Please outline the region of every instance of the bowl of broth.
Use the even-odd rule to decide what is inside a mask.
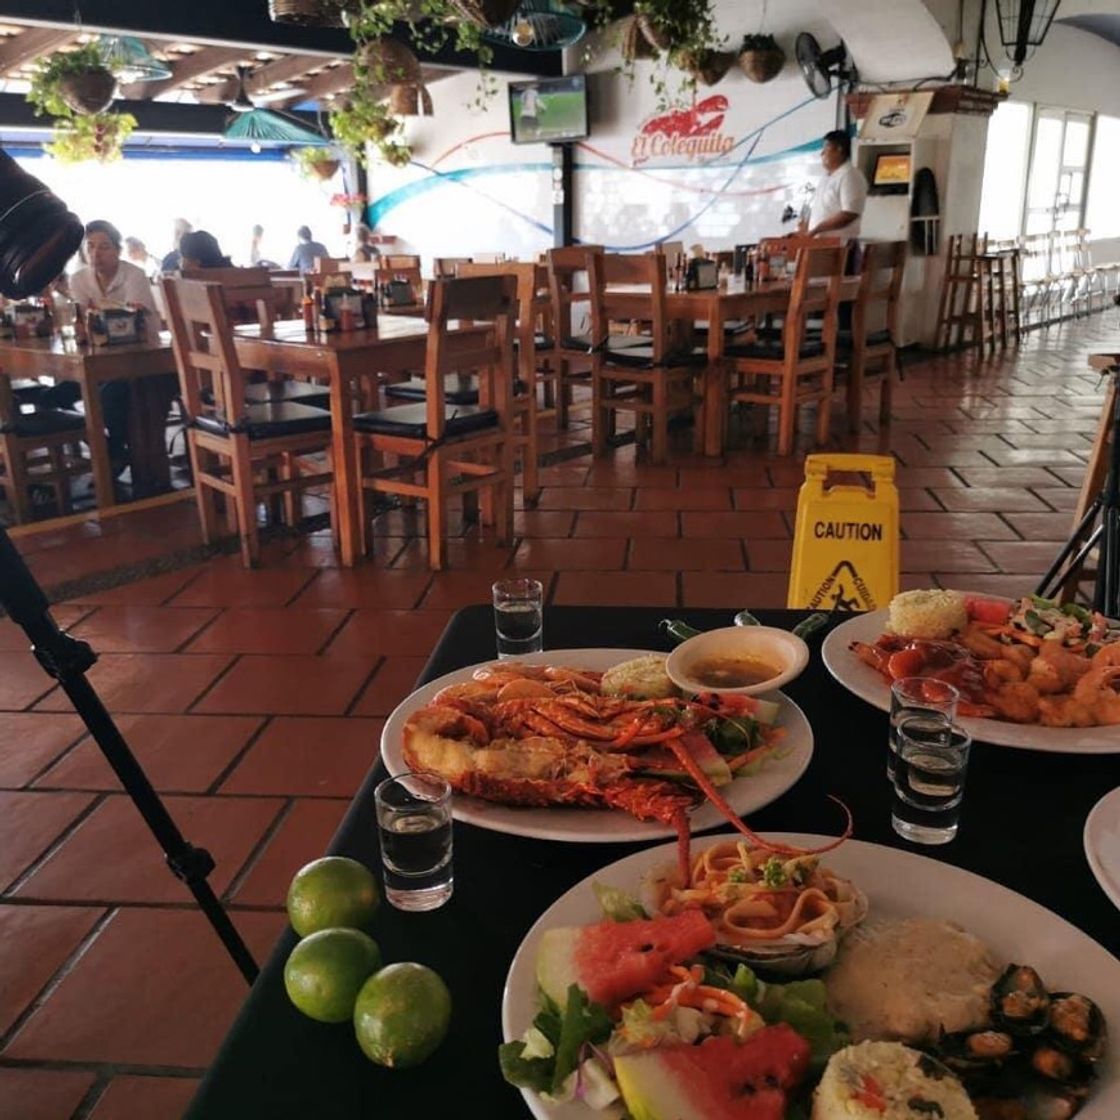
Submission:
[[[686,693],[712,692],[752,695],[775,691],[800,675],[808,663],[809,651],[804,641],[787,630],[761,626],[742,627],[734,626],[706,632],[684,641],[668,656],[665,667],[667,674],[676,686]]]

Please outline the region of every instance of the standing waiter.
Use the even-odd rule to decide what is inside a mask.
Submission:
[[[820,159],[827,174],[817,183],[808,221],[802,222],[799,232],[812,236],[840,237],[845,243],[858,239],[862,214],[865,207],[868,187],[865,177],[851,162],[851,138],[845,130],[837,130],[826,133]],[[848,272],[857,271],[856,253],[850,253],[848,259]]]

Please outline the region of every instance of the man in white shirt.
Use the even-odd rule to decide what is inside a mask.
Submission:
[[[845,243],[858,239],[862,214],[865,207],[868,187],[865,177],[851,162],[851,138],[845,130],[836,130],[825,134],[821,157],[826,174],[818,183],[814,195],[807,225],[801,231],[811,236],[840,237]]]
[[[142,269],[121,259],[122,239],[120,232],[109,221],[97,220],[86,225],[85,252],[89,265],[77,271],[70,279],[71,298],[85,311],[90,308],[101,310],[111,308],[142,307],[145,311],[145,328],[151,338],[159,335],[160,317],[151,284]],[[130,393],[127,381],[111,381],[101,385],[101,398],[113,474],[119,474],[127,464],[127,449]],[[80,388],[76,382],[62,381],[51,388],[42,400],[46,406],[59,408],[72,407],[80,397]]]

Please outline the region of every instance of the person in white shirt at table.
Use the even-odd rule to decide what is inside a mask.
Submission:
[[[70,295],[82,310],[139,307],[145,310],[145,328],[150,339],[158,336],[160,317],[151,284],[141,268],[121,259],[123,240],[117,228],[107,221],[98,220],[88,223],[85,229],[85,255],[90,265],[76,271],[70,279]],[[128,464],[127,447],[130,395],[128,381],[111,381],[101,385],[101,398],[113,474],[120,474]],[[62,381],[51,388],[42,400],[45,406],[58,408],[72,407],[80,397],[80,387],[76,382]]]
[[[808,221],[802,224],[800,232],[813,237],[837,237],[847,243],[858,239],[862,216],[866,203],[868,187],[865,177],[851,161],[851,138],[845,130],[835,130],[825,134],[821,157],[826,174],[818,183],[814,194]],[[849,254],[849,271],[854,271],[850,260],[855,254]]]

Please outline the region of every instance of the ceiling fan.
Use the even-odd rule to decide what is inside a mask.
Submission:
[[[247,79],[251,72],[251,67],[240,65],[237,69],[238,90],[233,99],[225,103],[235,113],[245,113],[257,109],[260,104],[266,104],[272,101],[293,99],[302,97],[306,91],[296,88],[287,88],[261,92],[250,97],[247,90]]]
[[[238,91],[234,98],[226,103],[231,112],[223,130],[223,138],[249,140],[255,145],[266,142],[300,145],[324,145],[328,139],[325,135],[309,128],[300,120],[282,112],[259,107],[246,90],[246,80],[250,67],[238,66]],[[298,95],[300,91],[282,90],[257,96],[259,101],[274,100]]]
[[[795,55],[806,83],[815,97],[821,99],[829,97],[835,79],[841,88],[854,85],[858,80],[858,72],[843,42],[825,52],[815,36],[808,32],[800,33],[795,42]]]

